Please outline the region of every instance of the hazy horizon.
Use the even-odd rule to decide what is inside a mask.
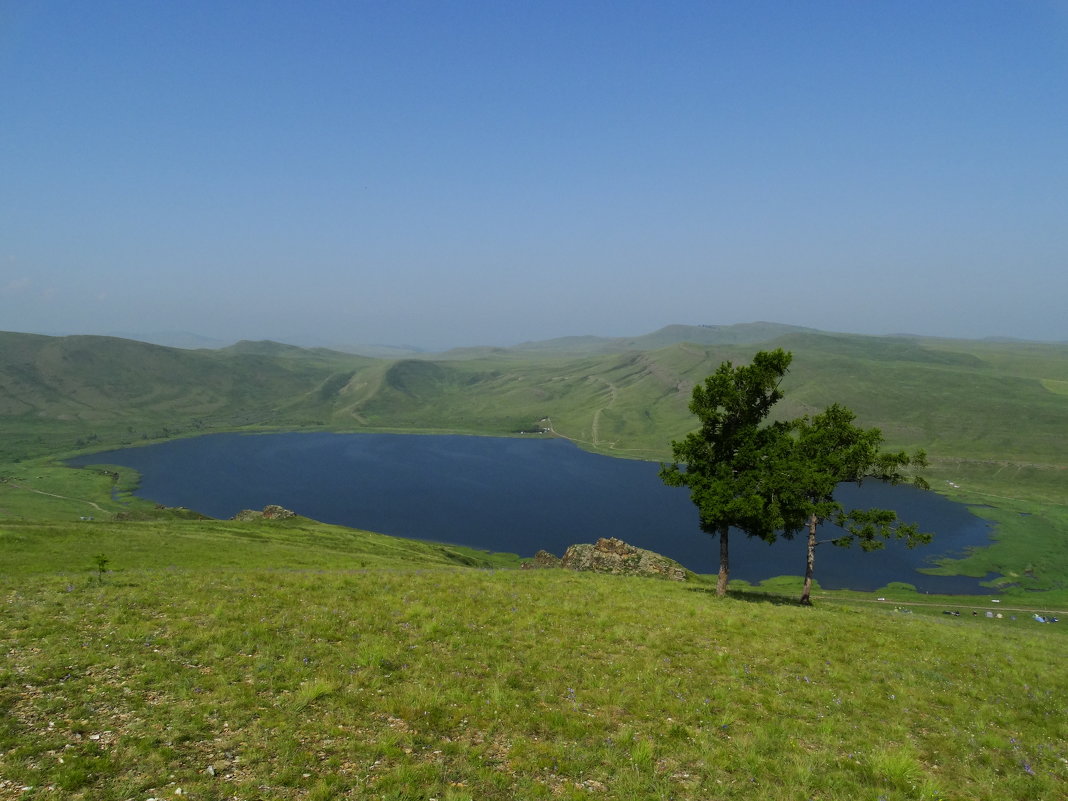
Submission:
[[[594,332],[579,334],[562,333],[538,340],[492,343],[470,343],[437,347],[427,347],[399,342],[365,342],[330,340],[312,337],[291,340],[270,336],[254,338],[220,339],[188,331],[147,331],[139,332],[117,331],[32,331],[14,332],[58,337],[90,335],[127,339],[182,349],[215,349],[227,347],[242,341],[269,341],[306,348],[323,348],[359,351],[388,358],[390,351],[432,354],[467,348],[508,348],[539,342],[573,338],[622,339],[638,338],[661,329],[617,335],[604,335]],[[957,337],[943,337],[967,341],[998,341],[1053,345],[1066,345],[1068,340],[1038,340],[1022,338],[990,336],[977,338]],[[857,332],[799,327],[830,335],[924,338],[929,336],[912,332],[891,332],[884,334],[865,334]],[[763,324],[778,324],[771,321],[752,321],[730,325]],[[692,324],[695,327],[716,327],[716,324]],[[668,324],[689,326],[690,324]]]
[[[145,4],[103,1],[85,5],[17,0],[0,11],[0,329],[43,333],[188,332],[219,341],[272,339],[293,344],[378,344],[440,350],[461,346],[506,346],[564,336],[634,337],[673,324],[729,325],[759,320],[857,334],[1068,341],[1068,158],[1068,4],[1061,2],[780,2],[718,3],[264,2]]]

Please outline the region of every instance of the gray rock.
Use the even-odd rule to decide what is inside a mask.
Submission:
[[[602,538],[593,544],[578,544],[570,546],[560,561],[543,550],[536,554],[533,567],[562,567],[566,569],[623,575],[644,576],[680,581],[688,581],[692,573],[675,561],[654,552],[632,546],[616,538]]]
[[[528,569],[558,568],[562,566],[562,560],[549,552],[545,550],[538,550],[534,556],[532,561],[523,563],[521,568]]]
[[[266,505],[262,511],[250,510],[242,510],[235,515],[230,519],[238,521],[249,521],[262,519],[269,520],[278,520],[296,517],[294,512],[278,505]]]

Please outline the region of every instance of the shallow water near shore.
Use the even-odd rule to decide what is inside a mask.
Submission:
[[[135,469],[143,476],[136,495],[169,506],[184,506],[216,518],[229,518],[241,510],[277,504],[319,521],[395,535],[531,556],[541,548],[559,555],[571,544],[613,536],[663,554],[702,574],[718,571],[718,539],[699,531],[696,512],[685,489],[665,487],[657,475],[659,464],[594,455],[560,439],[398,434],[341,434],[318,432],[274,434],[217,434],[83,456],[70,461],[71,465],[116,464]],[[816,578],[824,588],[876,589],[895,581],[907,582],[926,592],[990,594],[976,579],[962,576],[931,576],[916,572],[941,557],[962,555],[968,549],[989,544],[991,525],[961,505],[931,492],[870,482],[861,487],[842,486],[839,499],[858,506],[892,508],[905,520],[935,534],[933,544],[910,550],[895,541],[873,554],[824,544],[816,552]],[[736,534],[731,539],[731,577],[756,582],[779,575],[802,575],[804,568],[804,542],[781,540],[771,545]],[[828,527],[821,539],[833,537]]]

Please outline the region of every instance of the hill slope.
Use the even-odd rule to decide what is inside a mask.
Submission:
[[[649,334],[636,337],[610,338],[592,336],[559,338],[521,344],[510,349],[515,352],[583,356],[638,350],[653,350],[675,344],[690,343],[701,345],[744,345],[764,343],[789,334],[815,331],[811,329],[774,323],[758,322],[725,326],[717,325],[670,325]]]
[[[212,523],[175,520],[164,530],[156,521],[110,526],[6,526],[2,542],[20,558],[0,571],[0,591],[7,602],[0,634],[0,798],[108,800],[157,797],[317,799],[346,798],[550,799],[725,798],[771,801],[816,798],[955,799],[1058,798],[1068,783],[1068,641],[1060,627],[1019,620],[903,614],[886,606],[829,604],[806,610],[754,594],[719,600],[699,585],[555,571],[476,570],[444,567],[451,560],[422,543],[382,545],[361,534],[306,522]],[[245,555],[245,566],[211,566],[217,553]],[[110,556],[117,571],[96,576],[93,552]],[[55,538],[67,538],[67,563],[57,566]]]
[[[0,442],[0,461],[36,453],[66,450],[97,441],[138,441],[198,431],[272,423],[284,425],[320,412],[319,389],[338,371],[348,376],[377,362],[366,358],[325,351],[307,351],[273,343],[236,346],[219,351],[191,351],[114,338],[89,336],[51,337],[0,332],[0,418],[7,434]],[[285,407],[302,407],[295,416],[285,416]]]

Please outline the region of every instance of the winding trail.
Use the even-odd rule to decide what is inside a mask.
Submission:
[[[619,390],[617,386],[603,378],[596,376],[589,379],[599,381],[608,387],[610,397],[607,405],[597,409],[593,416],[591,433],[593,445],[597,446],[600,442],[599,432],[600,426],[600,420],[602,412],[611,407],[615,403],[618,398]],[[615,443],[613,442],[608,444],[614,448]]]
[[[555,436],[574,442],[596,447],[601,446],[600,431],[600,422],[602,413],[612,407],[618,399],[619,393],[618,386],[599,376],[590,376],[585,380],[603,383],[608,390],[609,396],[607,404],[599,408],[594,412],[591,423],[591,440],[587,441],[563,434],[554,428],[551,419],[547,419],[548,424],[547,430]],[[609,450],[615,450],[615,441],[604,443]],[[640,449],[623,449],[627,450],[642,450]]]
[[[107,511],[95,502],[90,500],[61,495],[36,489],[11,482],[8,482],[11,487],[22,490],[60,499],[83,503],[86,503],[102,513],[107,513]]]

